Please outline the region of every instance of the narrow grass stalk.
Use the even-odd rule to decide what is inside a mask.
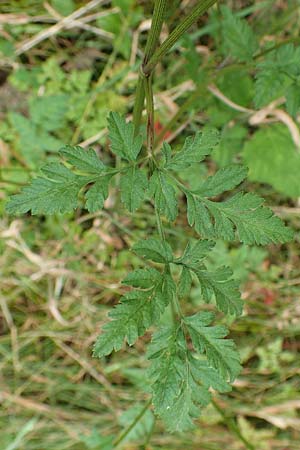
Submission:
[[[223,410],[218,404],[215,400],[212,399],[211,402],[214,407],[219,413],[222,417],[229,430],[234,433],[237,437],[244,445],[247,450],[255,450],[255,447],[244,437],[239,428],[231,417],[228,417]]]
[[[146,403],[144,407],[131,423],[115,440],[113,443],[114,447],[115,448],[116,448],[124,441],[131,431],[142,418],[147,411],[149,407],[151,404],[152,399],[150,398]]]

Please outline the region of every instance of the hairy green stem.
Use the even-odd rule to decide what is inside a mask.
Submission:
[[[113,443],[115,449],[116,448],[125,440],[125,439],[131,431],[141,419],[147,411],[149,407],[151,404],[151,397],[146,403],[144,407],[140,412],[135,418],[129,426],[115,439]]]
[[[142,62],[146,65],[153,54],[156,49],[161,31],[165,15],[166,6],[167,4],[167,0],[156,0],[154,5],[153,18],[151,24],[151,28],[148,37],[145,49],[144,61]]]
[[[202,0],[192,11],[171,33],[161,46],[156,50],[147,63],[143,68],[144,75],[150,74],[162,58],[173,46],[203,13],[204,13],[218,0]]]
[[[144,106],[145,95],[144,84],[144,80],[142,75],[140,73],[138,80],[136,91],[134,107],[133,114],[133,120],[135,136],[139,133],[142,115],[143,110]]]
[[[138,81],[133,114],[133,121],[136,135],[139,132],[145,97],[145,92],[144,87],[143,76],[149,76],[162,58],[173,46],[199,17],[211,7],[218,0],[204,0],[197,6],[191,12],[171,33],[161,46],[156,50],[157,44],[162,26],[167,0],[156,0],[151,29],[148,38],[145,51],[145,55]]]
[[[167,0],[156,0],[154,6],[153,15],[150,32],[149,32],[146,45],[145,50],[143,65],[146,65],[149,60],[154,52],[158,44],[161,31],[165,15]],[[137,87],[134,107],[133,114],[133,122],[135,129],[135,134],[138,134],[140,128],[141,120],[145,97],[145,93],[143,75],[142,70],[139,75]]]
[[[153,155],[154,135],[154,102],[153,97],[152,78],[152,74],[148,77],[144,78],[144,81],[147,110],[147,145],[148,157],[152,159]]]

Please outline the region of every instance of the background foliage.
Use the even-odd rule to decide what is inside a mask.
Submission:
[[[149,338],[148,334],[134,347],[109,357],[101,364],[91,358],[91,347],[110,308],[128,288],[119,282],[129,270],[139,267],[139,259],[127,249],[155,225],[147,206],[139,210],[132,223],[113,186],[103,211],[88,213],[84,208],[66,216],[9,218],[3,214],[0,223],[0,301],[2,318],[0,342],[1,362],[1,449],[111,449],[111,436],[123,429],[140,413],[146,393],[144,347]],[[299,88],[299,1],[224,2],[201,20],[169,55],[155,76],[156,131],[180,148],[186,136],[208,123],[222,131],[223,140],[202,172],[211,174],[228,163],[245,162],[251,172],[247,189],[265,196],[268,202],[294,229],[299,230]],[[58,16],[68,15],[88,2],[53,0],[47,5],[38,0],[1,2],[0,13],[0,117],[0,208],[2,213],[8,196],[18,190],[33,174],[37,174],[46,156],[56,163],[59,148],[68,143],[93,144],[106,164],[112,159],[105,130],[108,112],[130,113],[133,105],[137,65],[141,55],[137,41],[143,46],[151,2],[123,0],[109,2],[86,14],[101,13],[88,24],[103,31],[103,37],[94,34],[95,30],[66,29],[22,52],[24,43],[55,23]],[[187,435],[167,435],[150,410],[131,432],[124,448],[193,448],[198,449],[245,448],[231,428],[236,426],[256,449],[299,449],[299,419],[299,237],[295,241],[280,247],[261,248],[218,244],[210,257],[209,268],[229,264],[242,281],[245,315],[231,326],[232,336],[238,344],[244,367],[231,392],[215,398],[222,412],[210,405],[200,419],[198,429]],[[192,2],[170,2],[169,20],[171,30]],[[186,312],[192,314],[199,305],[199,286],[194,284],[190,304],[185,305]],[[180,171],[192,184],[200,174],[190,167]],[[184,241],[184,235],[168,229],[174,244]],[[186,217],[178,218],[183,231],[186,227]]]

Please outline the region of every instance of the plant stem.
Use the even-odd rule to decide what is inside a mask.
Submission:
[[[167,0],[156,0],[151,28],[146,45],[145,55],[138,81],[133,114],[133,122],[135,130],[135,134],[138,134],[140,127],[145,95],[143,77],[151,74],[158,63],[162,58],[172,47],[176,42],[187,30],[208,8],[214,4],[217,0],[203,0],[200,5],[196,6],[189,15],[189,16],[184,19],[182,23],[178,25],[158,49],[155,51],[162,26]]]
[[[212,404],[222,417],[227,426],[238,438],[245,446],[247,450],[255,450],[255,448],[242,434],[239,428],[231,417],[228,417],[223,410],[213,398],[211,401]]]
[[[152,79],[152,74],[148,77],[144,78],[145,94],[146,98],[147,112],[147,143],[148,157],[151,158],[153,157],[154,134],[154,102],[153,98]]]
[[[203,0],[199,5],[195,7],[192,11],[171,33],[161,46],[156,50],[147,63],[143,68],[144,75],[150,74],[162,58],[173,46],[203,13],[207,11],[217,0]]]
[[[145,97],[144,84],[144,80],[142,75],[140,73],[138,80],[136,92],[135,99],[133,114],[133,118],[134,130],[136,136],[139,132],[144,104]]]
[[[115,448],[121,444],[125,439],[131,431],[135,426],[141,419],[147,411],[149,407],[151,404],[151,397],[146,403],[144,407],[140,412],[135,418],[129,426],[115,439],[113,443],[114,447]]]
[[[150,32],[149,32],[145,49],[145,53],[142,67],[143,66],[146,65],[149,60],[154,52],[157,46],[163,23],[164,19],[167,2],[167,0],[156,0],[154,6],[153,15]],[[140,71],[137,87],[134,107],[133,114],[133,122],[135,129],[135,134],[138,134],[140,126],[142,114],[144,103],[145,95],[143,75],[142,71]]]
[[[167,0],[156,0],[154,5],[153,18],[151,24],[151,28],[148,37],[145,49],[145,52],[143,64],[147,64],[147,63],[152,56],[156,49],[161,31],[165,15]]]

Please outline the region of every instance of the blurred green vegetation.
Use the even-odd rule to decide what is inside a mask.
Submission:
[[[6,450],[84,450],[88,449],[103,450],[111,448],[111,438],[128,426],[143,406],[148,390],[145,372],[144,344],[150,340],[148,334],[134,346],[100,361],[91,359],[91,348],[109,309],[125,290],[120,281],[130,268],[137,267],[139,261],[128,249],[137,237],[149,233],[154,225],[151,209],[144,206],[133,218],[122,208],[116,187],[112,190],[103,210],[93,215],[81,210],[67,216],[10,218],[5,215],[4,206],[9,195],[16,192],[31,176],[37,173],[45,158],[55,160],[60,145],[70,143],[95,146],[104,161],[112,158],[106,136],[106,117],[110,110],[131,114],[139,64],[151,10],[150,2],[131,0],[109,0],[83,16],[96,15],[88,24],[107,33],[103,39],[91,29],[68,28],[15,55],[27,41],[88,2],[71,0],[53,0],[47,4],[38,0],[4,1],[0,5],[0,325],[0,448]],[[230,326],[241,353],[244,369],[232,392],[216,399],[225,417],[211,405],[203,413],[194,432],[184,435],[168,435],[150,410],[128,436],[123,449],[244,449],[243,445],[231,430],[229,421],[234,420],[241,432],[257,450],[295,450],[300,448],[300,370],[299,366],[300,312],[300,291],[299,232],[294,242],[280,247],[271,246],[266,249],[230,246],[219,242],[211,257],[210,264],[230,265],[241,282],[246,314]],[[232,107],[213,92],[220,92],[232,102],[249,109],[254,108],[254,69],[228,60],[224,46],[219,8],[214,8],[177,46],[159,67],[155,78],[156,130],[178,146],[189,135],[207,122],[223,131],[222,143],[204,170],[210,174],[219,166],[244,159],[250,168],[249,190],[261,193],[269,204],[298,232],[300,227],[299,190],[299,155],[288,128],[281,123],[263,123],[253,126],[245,113]],[[270,45],[292,40],[299,42],[300,5],[298,1],[240,1],[226,1],[254,28],[258,41]],[[195,2],[170,2],[168,20],[171,29]],[[187,226],[183,215],[178,221],[179,229],[166,228],[175,248],[184,242]],[[193,311],[202,304],[196,284],[186,310]],[[190,168],[183,176],[193,184],[203,175]],[[299,117],[293,117],[293,122],[299,129]],[[205,89],[213,84],[217,91]]]

